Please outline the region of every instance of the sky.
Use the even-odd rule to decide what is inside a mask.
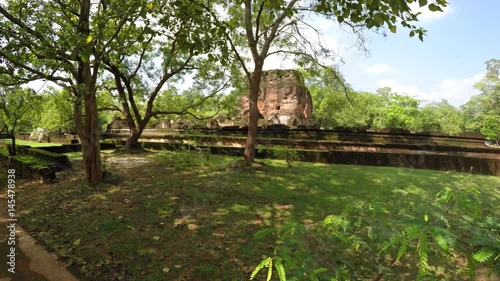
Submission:
[[[449,6],[442,12],[431,12],[426,9],[422,10],[417,26],[421,26],[428,30],[427,35],[422,43],[417,37],[409,38],[409,30],[399,26],[396,34],[387,31],[387,37],[370,31],[366,32],[368,55],[355,46],[355,36],[338,28],[338,24],[324,20],[316,21],[316,25],[321,29],[328,46],[336,51],[343,60],[340,70],[348,82],[357,91],[375,92],[379,87],[389,87],[395,92],[409,95],[428,102],[446,100],[456,107],[462,105],[472,96],[479,93],[472,86],[484,76],[486,61],[493,58],[500,59],[500,0],[449,0]],[[268,68],[275,63],[271,60],[267,65]]]

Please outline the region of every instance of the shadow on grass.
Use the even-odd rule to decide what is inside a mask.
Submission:
[[[354,209],[376,203],[380,206],[366,222],[374,224],[381,220],[389,222],[402,214],[423,215],[438,191],[451,182],[465,176],[458,173],[445,173],[437,171],[302,163],[296,167],[288,168],[286,162],[267,160],[256,169],[245,169],[233,164],[236,158],[209,155],[207,164],[205,155],[182,158],[172,152],[155,152],[144,165],[127,168],[112,165],[109,169],[124,179],[123,184],[106,186],[99,192],[85,187],[81,177],[69,178],[53,185],[33,184],[22,189],[20,204],[23,215],[23,226],[48,248],[56,253],[64,263],[77,269],[83,280],[248,280],[250,273],[264,255],[273,255],[274,239],[254,240],[253,234],[265,227],[280,226],[291,220],[312,226],[331,214],[355,214]],[[493,177],[474,175],[474,180],[484,185],[482,191],[485,206],[498,206],[500,179]]]

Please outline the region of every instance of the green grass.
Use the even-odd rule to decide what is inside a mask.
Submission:
[[[61,146],[61,144],[59,143],[41,143],[34,141],[16,140],[16,145],[28,145],[32,147],[39,147],[56,146]],[[9,144],[12,143],[10,139],[0,139],[0,142]]]
[[[69,152],[65,153],[62,153],[67,156],[71,161],[77,159],[82,159],[82,153],[80,152]]]
[[[148,159],[147,163],[129,168],[120,168],[118,164],[108,164],[107,169],[123,178],[123,183],[116,185],[102,185],[98,191],[86,187],[81,174],[71,170],[58,184],[48,185],[33,184],[24,188],[19,200],[22,225],[50,250],[56,252],[64,263],[77,269],[83,280],[246,280],[263,255],[272,256],[275,245],[273,238],[255,240],[252,235],[265,227],[279,227],[293,220],[312,228],[329,214],[342,214],[354,217],[362,215],[357,210],[377,206],[362,222],[368,225],[384,224],[390,225],[403,215],[411,217],[423,217],[438,191],[465,176],[460,173],[395,168],[302,163],[289,169],[285,161],[265,160],[250,170],[238,163],[237,158],[209,155],[210,162],[206,162],[206,155],[193,153],[189,155],[162,151],[147,155],[134,155],[123,162],[130,164],[138,157]],[[480,186],[483,213],[492,213],[500,204],[500,177],[473,175],[469,179]],[[343,255],[361,271],[377,274],[362,253],[337,252],[329,257],[318,258],[317,265],[327,265],[336,261],[335,255]],[[396,268],[401,273],[414,277],[416,265]],[[399,274],[386,275],[386,280],[401,280]],[[106,153],[106,158],[126,156]]]

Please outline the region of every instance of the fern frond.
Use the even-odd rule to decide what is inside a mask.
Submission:
[[[276,257],[275,260],[275,267],[278,274],[278,275],[280,281],[284,281],[288,280],[286,278],[285,268],[284,268],[282,259],[280,257]]]
[[[272,277],[272,270],[273,260],[272,257],[266,265],[267,268],[268,266],[268,273],[266,281],[270,281]]]
[[[419,240],[417,248],[417,250],[419,257],[419,275],[420,277],[424,275],[427,272],[428,268],[428,241],[427,234],[423,231],[422,231],[419,236]]]
[[[455,244],[455,239],[453,236],[453,234],[448,231],[448,230],[436,227],[431,227],[428,229],[430,234],[432,237],[445,252],[449,253],[450,248],[454,246]]]
[[[493,250],[486,248],[482,248],[477,252],[472,255],[473,259],[481,263],[483,263],[487,261],[492,257],[496,254],[495,253]]]
[[[269,262],[273,260],[272,259],[271,257],[266,257],[268,258],[263,259],[256,267],[252,273],[251,272],[250,280],[254,280],[253,279],[258,273],[262,268],[266,267]]]
[[[399,247],[397,255],[396,260],[399,261],[401,257],[405,254],[406,250],[407,250],[408,244],[409,241],[407,239],[403,239],[402,243],[401,241],[401,246]]]

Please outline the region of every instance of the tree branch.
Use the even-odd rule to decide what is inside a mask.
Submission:
[[[177,111],[152,111],[151,114],[152,117],[155,117],[159,115],[171,115],[169,114],[176,115],[189,115],[199,120],[209,119],[216,115],[220,112],[220,108],[218,108],[217,113],[210,117],[205,117],[201,118],[190,112],[188,111],[191,109],[197,107],[201,105],[207,100],[213,97],[221,91],[226,88],[226,87],[230,81],[231,80],[227,80],[221,87],[217,89],[209,95],[205,96],[203,99],[196,103],[186,107],[184,109]]]

